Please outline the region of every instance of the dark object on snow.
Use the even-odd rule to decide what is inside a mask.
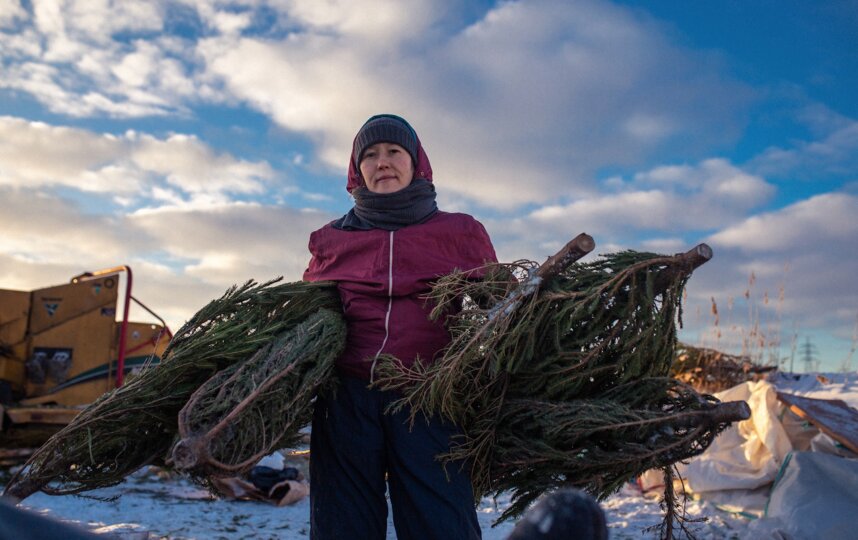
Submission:
[[[548,495],[526,513],[506,540],[608,540],[608,533],[604,512],[593,498],[582,491],[571,489],[563,489]]]
[[[281,498],[289,489],[288,484],[282,484],[282,493],[279,487],[273,494],[271,491],[274,486],[281,483],[286,480],[300,480],[300,472],[295,467],[287,467],[283,469],[276,469],[265,466],[255,466],[249,472],[247,478],[258,489],[274,498]]]
[[[10,504],[6,498],[0,498],[0,540],[36,540],[53,539],[74,540],[102,540],[106,538],[73,525],[62,522]]]

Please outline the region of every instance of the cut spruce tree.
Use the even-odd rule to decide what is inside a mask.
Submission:
[[[52,495],[72,494],[119,483],[128,475],[144,465],[163,462],[178,435],[178,414],[195,391],[217,373],[248,360],[260,349],[267,346],[323,309],[340,314],[340,298],[332,282],[307,282],[284,283],[275,280],[260,284],[250,281],[239,287],[232,287],[219,299],[214,300],[200,310],[176,333],[165,353],[163,361],[147,368],[123,386],[105,394],[85,409],[70,423],[39,448],[5,488],[4,494],[21,500],[39,490]]]
[[[209,477],[241,476],[247,473],[264,457],[279,449],[295,447],[301,440],[301,429],[309,425],[312,417],[312,402],[320,388],[331,385],[334,362],[344,348],[346,329],[343,318],[339,313],[326,309],[320,309],[298,325],[259,350],[246,362],[235,364],[219,372],[203,384],[191,397],[179,413],[179,433],[181,440],[174,446],[171,456],[172,463],[177,469],[189,472],[203,481]]]
[[[602,499],[648,469],[660,468],[670,473],[672,464],[701,453],[729,422],[749,417],[746,403],[722,403],[668,377],[675,354],[677,325],[681,323],[681,300],[684,287],[693,270],[711,258],[711,249],[703,243],[686,253],[669,256],[628,251],[605,255],[590,263],[575,262],[593,248],[592,238],[582,233],[542,266],[530,261],[494,265],[468,272],[457,272],[440,280],[433,289],[434,317],[444,319],[454,338],[438,362],[408,366],[389,356],[379,365],[377,386],[402,392],[403,397],[393,406],[410,410],[414,421],[419,414],[440,415],[458,424],[464,432],[443,460],[472,463],[475,497],[512,492],[512,504],[500,519],[517,517],[541,494],[562,487],[579,487]],[[677,515],[671,491],[668,496],[666,527],[670,529]],[[511,276],[517,276],[517,286],[509,293]]]

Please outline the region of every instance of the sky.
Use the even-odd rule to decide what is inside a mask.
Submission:
[[[278,277],[299,281],[308,261],[307,235],[352,207],[344,185],[352,138],[366,118],[377,113],[399,113],[415,127],[431,160],[440,209],[470,213],[486,226],[501,261],[543,260],[580,232],[592,234],[600,254],[626,249],[672,254],[706,241],[716,255],[689,280],[681,339],[692,345],[712,347],[803,371],[810,356],[826,371],[858,367],[858,165],[858,5],[853,1],[756,0],[724,2],[563,0],[476,1],[428,0],[0,0],[0,288],[28,290],[61,283],[82,272],[128,264],[134,272],[134,295],[176,328],[232,284]],[[131,319],[151,320],[138,308]]]

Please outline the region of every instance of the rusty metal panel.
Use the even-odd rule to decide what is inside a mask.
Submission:
[[[58,424],[63,425],[67,424],[76,416],[80,413],[80,409],[60,408],[34,407],[11,407],[5,411],[12,423],[17,424],[39,423],[46,424]]]
[[[8,381],[13,393],[19,393],[23,391],[24,379],[24,359],[26,355],[26,336],[30,304],[30,292],[0,289],[0,380]]]
[[[28,353],[26,396],[40,396],[46,394],[59,385],[68,385],[62,391],[55,394],[56,402],[71,405],[91,402],[102,393],[113,387],[115,372],[108,378],[103,377],[91,384],[68,384],[80,375],[97,369],[106,374],[109,363],[113,358],[111,351],[115,337],[113,312],[96,309],[77,313],[78,315],[32,336]],[[71,299],[67,306],[80,306],[84,303],[77,299]]]
[[[27,354],[27,344],[25,340],[10,347],[5,355],[0,355],[0,380],[8,382],[14,395],[23,393],[25,382],[25,363],[24,359]]]
[[[126,356],[148,356],[153,354],[160,358],[169,343],[170,339],[164,327],[158,324],[134,322],[129,322],[126,333]],[[121,323],[117,321],[116,326],[117,337],[121,329]]]
[[[80,407],[91,403],[107,391],[113,388],[112,377],[109,384],[104,377],[89,380],[71,385],[39,396],[23,399],[18,402],[18,406],[56,405],[62,407]]]
[[[5,344],[10,346],[24,340],[26,334],[27,328],[30,304],[30,292],[2,289],[0,289],[0,345]]]
[[[32,304],[30,310],[29,330],[31,334],[36,335],[49,329],[60,325],[77,317],[93,312],[106,319],[114,320],[116,316],[119,280],[118,276],[113,275],[97,279],[60,285],[34,290],[32,294]]]

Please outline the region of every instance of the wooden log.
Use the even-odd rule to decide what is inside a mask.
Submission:
[[[677,264],[665,269],[658,273],[655,282],[655,290],[659,292],[664,292],[670,284],[675,281],[677,277],[691,275],[693,271],[709,261],[713,256],[713,252],[710,246],[704,243],[701,243],[684,253],[677,253],[673,257]]]
[[[777,392],[778,399],[788,406],[792,412],[815,426],[821,431],[854,452],[858,454],[858,411],[841,400],[830,400],[810,398],[781,392]]]
[[[720,402],[710,408],[696,411],[689,411],[680,415],[674,420],[669,423],[677,428],[688,427],[692,427],[700,425],[714,425],[730,423],[747,419],[751,417],[751,409],[745,401]]]
[[[550,257],[516,288],[489,310],[489,323],[501,316],[508,315],[517,309],[524,299],[534,294],[548,281],[557,276],[573,263],[583,257],[594,249],[595,243],[592,237],[585,233],[581,233],[570,241],[554,255]]]
[[[595,245],[594,239],[589,235],[585,233],[581,233],[570,241],[554,255],[550,257],[536,270],[535,274],[540,280],[545,281],[557,276],[570,265],[583,257],[594,249]]]

